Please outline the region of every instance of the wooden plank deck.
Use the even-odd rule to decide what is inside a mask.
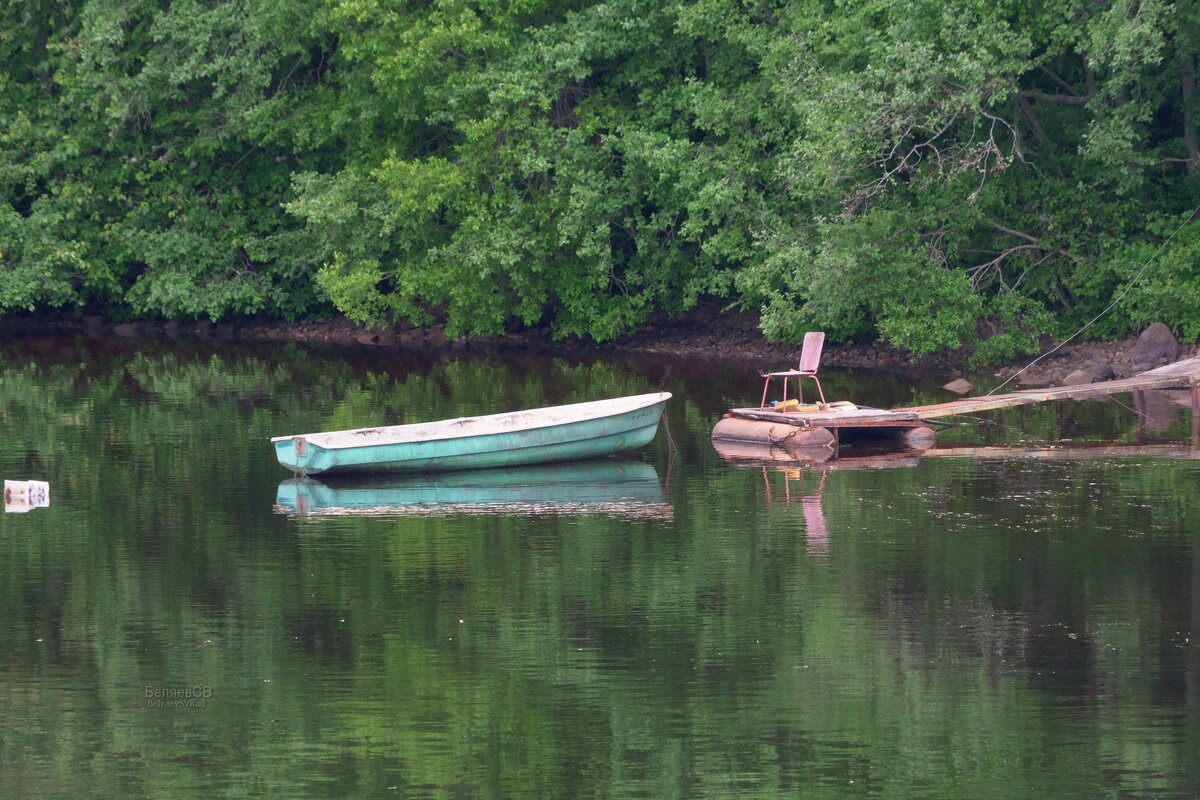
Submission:
[[[776,412],[768,409],[750,408],[730,409],[730,415],[738,418],[783,424],[803,428],[907,428],[924,426],[924,420],[1062,399],[1082,398],[1158,389],[1191,387],[1193,392],[1193,410],[1196,406],[1200,382],[1200,356],[1173,363],[1127,378],[1081,385],[1020,390],[1002,394],[961,398],[937,404],[881,410],[877,409],[862,409],[847,411]]]
[[[1004,394],[962,398],[942,403],[891,410],[895,412],[915,412],[922,420],[1062,399],[1082,398],[1157,389],[1195,387],[1200,379],[1200,357],[1177,362],[1127,378],[1081,385],[1020,390]]]
[[[922,425],[921,418],[915,410],[906,409],[886,410],[875,410],[865,409],[842,411],[806,411],[778,412],[767,409],[749,408],[730,409],[730,415],[745,419],[784,424],[802,428],[881,427],[909,427]]]

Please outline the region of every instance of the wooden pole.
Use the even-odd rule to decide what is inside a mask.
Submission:
[[[1191,386],[1192,436],[1192,445],[1193,449],[1200,449],[1200,382],[1195,377],[1191,381]]]
[[[1135,408],[1135,412],[1137,415],[1137,435],[1139,443],[1143,441],[1147,416],[1146,410],[1147,408],[1145,391],[1140,389],[1134,392]]]

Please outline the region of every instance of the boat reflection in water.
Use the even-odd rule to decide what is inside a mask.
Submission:
[[[310,478],[290,478],[279,485],[274,509],[276,513],[306,516],[425,516],[455,514],[504,514],[533,515],[586,514],[613,515],[636,518],[672,519],[673,507],[667,502],[655,468],[643,462],[603,460],[548,465],[438,473],[403,477],[380,477],[315,480]]]

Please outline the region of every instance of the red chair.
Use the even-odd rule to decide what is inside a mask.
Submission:
[[[803,397],[801,379],[807,377],[812,378],[817,386],[822,408],[828,408],[817,373],[825,337],[825,332],[809,332],[805,335],[798,368],[776,372],[760,373],[764,380],[764,386],[760,409],[766,409],[766,401],[771,379],[776,377],[783,378],[783,401],[787,400],[788,378],[796,377],[798,401],[803,405]]]

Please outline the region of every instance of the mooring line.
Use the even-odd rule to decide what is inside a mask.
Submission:
[[[1143,264],[1135,276],[1109,305],[1072,335],[1047,352],[1041,355],[988,392],[986,396],[992,395],[1043,359],[1060,349],[1087,329],[1112,310],[1139,281],[1149,265],[1154,261],[1184,227],[1193,220],[1200,211],[1199,204]]]
[[[1127,410],[1132,412],[1137,416],[1141,417],[1145,421],[1149,421],[1153,418],[1151,416],[1135,408],[1133,408],[1122,402],[1112,395],[1107,396],[1117,405]]]

